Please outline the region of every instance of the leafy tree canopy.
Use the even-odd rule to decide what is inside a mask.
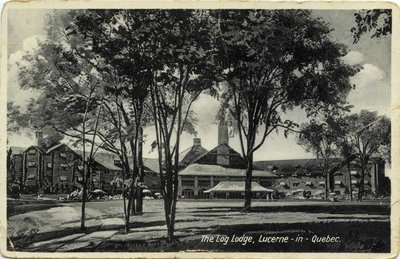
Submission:
[[[350,30],[353,34],[354,39],[354,43],[358,42],[363,34],[369,33],[373,39],[374,37],[378,38],[391,34],[392,28],[392,9],[374,9],[372,10],[362,10],[354,14],[356,25]]]

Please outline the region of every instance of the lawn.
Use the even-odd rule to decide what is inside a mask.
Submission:
[[[390,207],[388,202],[342,203],[301,201],[267,202],[254,202],[254,210],[250,213],[241,213],[242,201],[228,200],[213,201],[205,200],[182,200],[178,202],[176,229],[177,241],[171,244],[165,242],[166,227],[164,223],[163,206],[161,200],[145,200],[144,215],[131,217],[131,232],[127,234],[122,233],[123,226],[122,201],[89,202],[87,208],[87,231],[83,233],[79,231],[80,203],[72,203],[58,204],[54,207],[35,210],[10,216],[8,222],[8,235],[10,242],[9,249],[21,251],[149,251],[176,251],[189,250],[204,251],[316,251],[355,252],[388,252],[390,247]],[[287,238],[286,242],[271,242],[272,238]]]

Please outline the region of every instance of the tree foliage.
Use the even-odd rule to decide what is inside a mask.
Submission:
[[[352,114],[344,118],[347,124],[346,130],[348,142],[353,148],[354,155],[357,156],[355,160],[359,169],[361,179],[360,179],[358,195],[358,200],[361,201],[364,193],[365,174],[371,169],[371,162],[378,162],[384,158],[390,157],[391,139],[391,120],[384,116],[378,116],[376,112],[372,112],[364,110],[357,114]]]
[[[360,39],[362,35],[369,33],[372,38],[376,37],[377,38],[383,37],[391,34],[392,28],[392,9],[374,9],[372,10],[362,10],[355,13],[354,16],[356,25],[350,29],[353,35],[354,43],[357,43]]]
[[[309,116],[315,115],[319,112],[325,110],[335,110],[339,111],[346,108],[345,98],[352,87],[349,81],[349,77],[355,74],[358,68],[346,65],[341,59],[347,52],[345,46],[331,40],[329,36],[331,29],[327,23],[311,15],[310,11],[302,10],[223,10],[215,12],[214,18],[218,20],[219,26],[219,48],[218,59],[224,68],[224,78],[227,84],[226,92],[222,96],[225,101],[224,109],[229,109],[236,121],[237,129],[241,142],[242,153],[248,163],[248,168],[246,180],[245,208],[249,208],[251,203],[251,178],[253,153],[263,145],[267,136],[272,132],[280,128],[285,130],[285,134],[297,126],[295,122],[282,119],[282,115],[295,107],[299,107],[305,110]],[[256,140],[257,132],[261,136],[260,140]]]

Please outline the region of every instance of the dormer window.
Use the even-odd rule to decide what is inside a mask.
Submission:
[[[64,159],[67,158],[67,154],[65,153],[59,153],[59,157]]]
[[[114,165],[118,166],[121,165],[121,160],[114,160]]]

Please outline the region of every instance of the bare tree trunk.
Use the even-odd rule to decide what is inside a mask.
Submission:
[[[349,182],[349,196],[351,203],[353,200],[353,196],[352,191],[353,193],[352,184],[352,180],[350,167],[350,163],[347,163],[347,167]]]
[[[251,151],[247,156],[247,165],[245,183],[245,200],[244,207],[243,211],[247,212],[251,211],[251,207],[252,191],[252,185],[251,187],[252,181],[253,161],[253,154]]]
[[[122,193],[123,201],[124,213],[124,217],[125,227],[124,232],[127,233],[129,232],[129,221],[127,217],[126,195],[125,184],[125,172],[123,172],[122,177]],[[125,169],[126,171],[126,166]],[[128,171],[129,173],[129,170]]]
[[[139,182],[143,183],[144,181],[144,174],[143,155],[143,127],[140,127],[139,139],[138,148],[138,157],[139,177]],[[136,210],[137,215],[138,214],[142,214],[143,212],[143,191],[141,187],[138,187],[137,190]]]
[[[85,175],[88,168],[86,168],[86,164],[84,161],[83,165],[82,190],[82,198],[81,215],[81,224],[80,228],[82,231],[85,230],[85,208],[87,197],[87,191],[86,184],[87,186],[86,180],[86,176]],[[83,149],[84,151],[82,152],[85,152],[85,149]],[[84,158],[85,160],[85,156],[83,156]]]
[[[328,198],[328,190],[329,186],[328,188],[329,182],[329,174],[327,171],[325,174],[325,182],[324,195],[324,199],[327,200]]]
[[[362,166],[361,171],[361,176],[359,189],[358,196],[358,202],[362,202],[363,194],[364,192],[365,170],[364,166]]]
[[[87,170],[88,170],[86,162],[85,137],[85,125],[88,107],[87,103],[82,129],[82,152],[83,150],[82,159],[83,166],[82,181],[82,196],[81,215],[81,224],[80,228],[82,231],[85,230],[85,208],[87,196],[86,193],[87,182],[86,175]]]

